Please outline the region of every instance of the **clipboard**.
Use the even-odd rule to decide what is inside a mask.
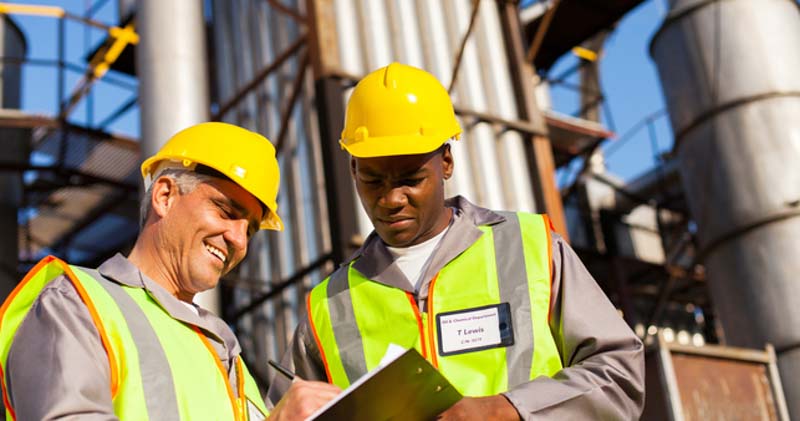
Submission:
[[[347,420],[358,421],[378,421],[389,420],[428,421],[460,400],[462,396],[448,380],[414,349],[409,349],[387,364],[368,373],[360,378],[338,396],[313,414],[308,420],[321,421]]]

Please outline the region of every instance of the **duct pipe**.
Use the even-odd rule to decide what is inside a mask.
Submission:
[[[657,65],[676,137],[675,145],[690,211],[697,223],[702,256],[707,267],[711,293],[729,345],[762,348],[766,341],[774,345],[791,418],[800,419],[800,310],[797,304],[800,288],[797,276],[800,270],[800,165],[800,72],[800,12],[795,0],[671,0],[671,10],[651,43],[651,53]]]
[[[22,182],[20,173],[16,172],[0,172],[0,299],[4,299],[13,289],[19,280],[17,270],[19,250],[18,245],[18,224],[17,213],[21,203],[21,192]],[[0,157],[0,163],[15,165],[27,165],[30,152],[30,130],[19,128],[0,128],[3,152]],[[8,62],[7,64],[0,64],[0,109],[18,109],[20,105],[21,75],[21,67],[19,63]],[[0,18],[0,56],[9,59],[24,59],[26,52],[26,44],[25,37],[9,16],[3,14]]]
[[[156,153],[166,140],[180,130],[209,119],[209,89],[206,50],[205,25],[202,0],[137,0],[137,30],[140,37],[136,55],[137,72],[139,79],[139,99],[141,119],[141,157],[145,158]],[[195,302],[210,311],[220,315],[219,295],[216,289],[195,296]]]

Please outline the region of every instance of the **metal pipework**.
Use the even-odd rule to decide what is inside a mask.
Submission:
[[[708,270],[711,293],[729,344],[762,349],[766,341],[775,346],[790,413],[800,419],[800,311],[797,301],[800,291],[797,275],[800,271],[800,165],[800,74],[797,70],[800,66],[800,12],[795,0],[672,0],[670,13],[651,43],[651,53],[657,65],[676,137],[675,146],[680,162],[680,170],[691,213],[697,223],[702,255]]]
[[[141,159],[146,158],[156,153],[167,139],[182,129],[208,120],[210,106],[204,17],[202,0],[139,0],[137,4],[136,24],[140,39],[136,54],[141,120]],[[219,314],[219,300],[217,291],[213,290],[199,295],[194,300],[206,309]]]

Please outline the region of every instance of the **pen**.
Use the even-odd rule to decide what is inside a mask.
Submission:
[[[276,362],[270,359],[269,358],[268,363],[268,364],[290,380],[294,380],[296,376],[292,371],[282,366]]]

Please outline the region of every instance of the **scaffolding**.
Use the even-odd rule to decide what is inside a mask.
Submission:
[[[244,350],[244,357],[263,388],[272,376],[265,360],[278,358],[288,346],[293,331],[305,309],[306,293],[352,253],[371,229],[352,188],[348,159],[338,146],[345,101],[354,83],[370,70],[395,60],[429,69],[450,89],[465,138],[454,146],[456,174],[446,187],[448,194],[462,194],[487,207],[551,213],[562,235],[568,238],[611,299],[642,338],[665,328],[700,334],[706,343],[720,340],[707,292],[703,268],[696,259],[694,233],[673,162],[667,156],[651,174],[628,184],[590,170],[590,159],[604,141],[616,135],[597,120],[604,99],[595,76],[574,87],[586,96],[580,111],[571,116],[552,112],[538,96],[537,82],[563,83],[569,74],[547,75],[553,59],[571,51],[582,59],[579,71],[600,58],[602,42],[587,44],[593,34],[610,29],[617,19],[641,1],[610,1],[602,13],[570,14],[578,2],[540,2],[520,12],[515,2],[484,0],[413,1],[307,0],[219,0],[208,2],[211,119],[237,124],[266,135],[275,144],[282,175],[278,205],[287,228],[283,233],[261,232],[252,239],[247,260],[221,281],[222,317],[234,327]],[[108,1],[96,0],[81,16],[51,12],[56,23],[71,20],[105,32],[108,37],[80,66],[59,57],[51,60],[3,58],[3,64],[55,66],[58,70],[58,110],[47,117],[8,112],[0,116],[0,126],[30,128],[35,161],[2,169],[25,174],[25,202],[20,223],[20,272],[45,253],[53,253],[80,265],[95,266],[107,257],[131,245],[138,228],[139,143],[132,137],[109,134],[107,128],[117,119],[137,108],[137,83],[123,74],[134,73],[131,56],[135,39],[128,19],[116,27],[92,21],[92,14]],[[130,92],[101,122],[78,124],[69,119],[82,104],[90,106],[97,83],[117,84]],[[554,181],[555,170],[578,163],[582,168],[569,187],[559,192]],[[593,30],[566,41],[559,35],[576,26]],[[83,81],[67,92],[66,72],[77,74]],[[103,74],[101,67],[117,70]],[[636,130],[649,128],[646,121]],[[622,145],[629,132],[618,139]]]
[[[37,16],[55,26],[55,57],[3,56],[2,66],[19,70],[35,68],[54,70],[56,105],[45,114],[36,114],[5,108],[0,113],[0,126],[5,130],[18,130],[23,132],[29,147],[25,158],[16,163],[2,162],[0,172],[20,174],[22,198],[19,213],[19,265],[17,269],[20,274],[46,254],[57,254],[79,265],[93,266],[130,244],[137,232],[138,146],[136,139],[128,135],[110,133],[108,128],[136,107],[137,89],[135,81],[118,73],[108,74],[110,68],[128,46],[139,41],[130,23],[121,27],[98,21],[92,17],[108,1],[100,0],[88,5],[84,13],[78,16],[59,7],[0,3],[0,14],[5,19],[23,16]],[[83,48],[78,56],[87,59],[83,64],[67,57],[68,24],[74,25],[85,34]],[[105,112],[100,121],[96,121],[95,91],[113,87],[116,93],[125,92]],[[92,35],[107,36],[107,41],[98,46],[90,45]],[[80,118],[73,118],[78,110],[83,114]]]

